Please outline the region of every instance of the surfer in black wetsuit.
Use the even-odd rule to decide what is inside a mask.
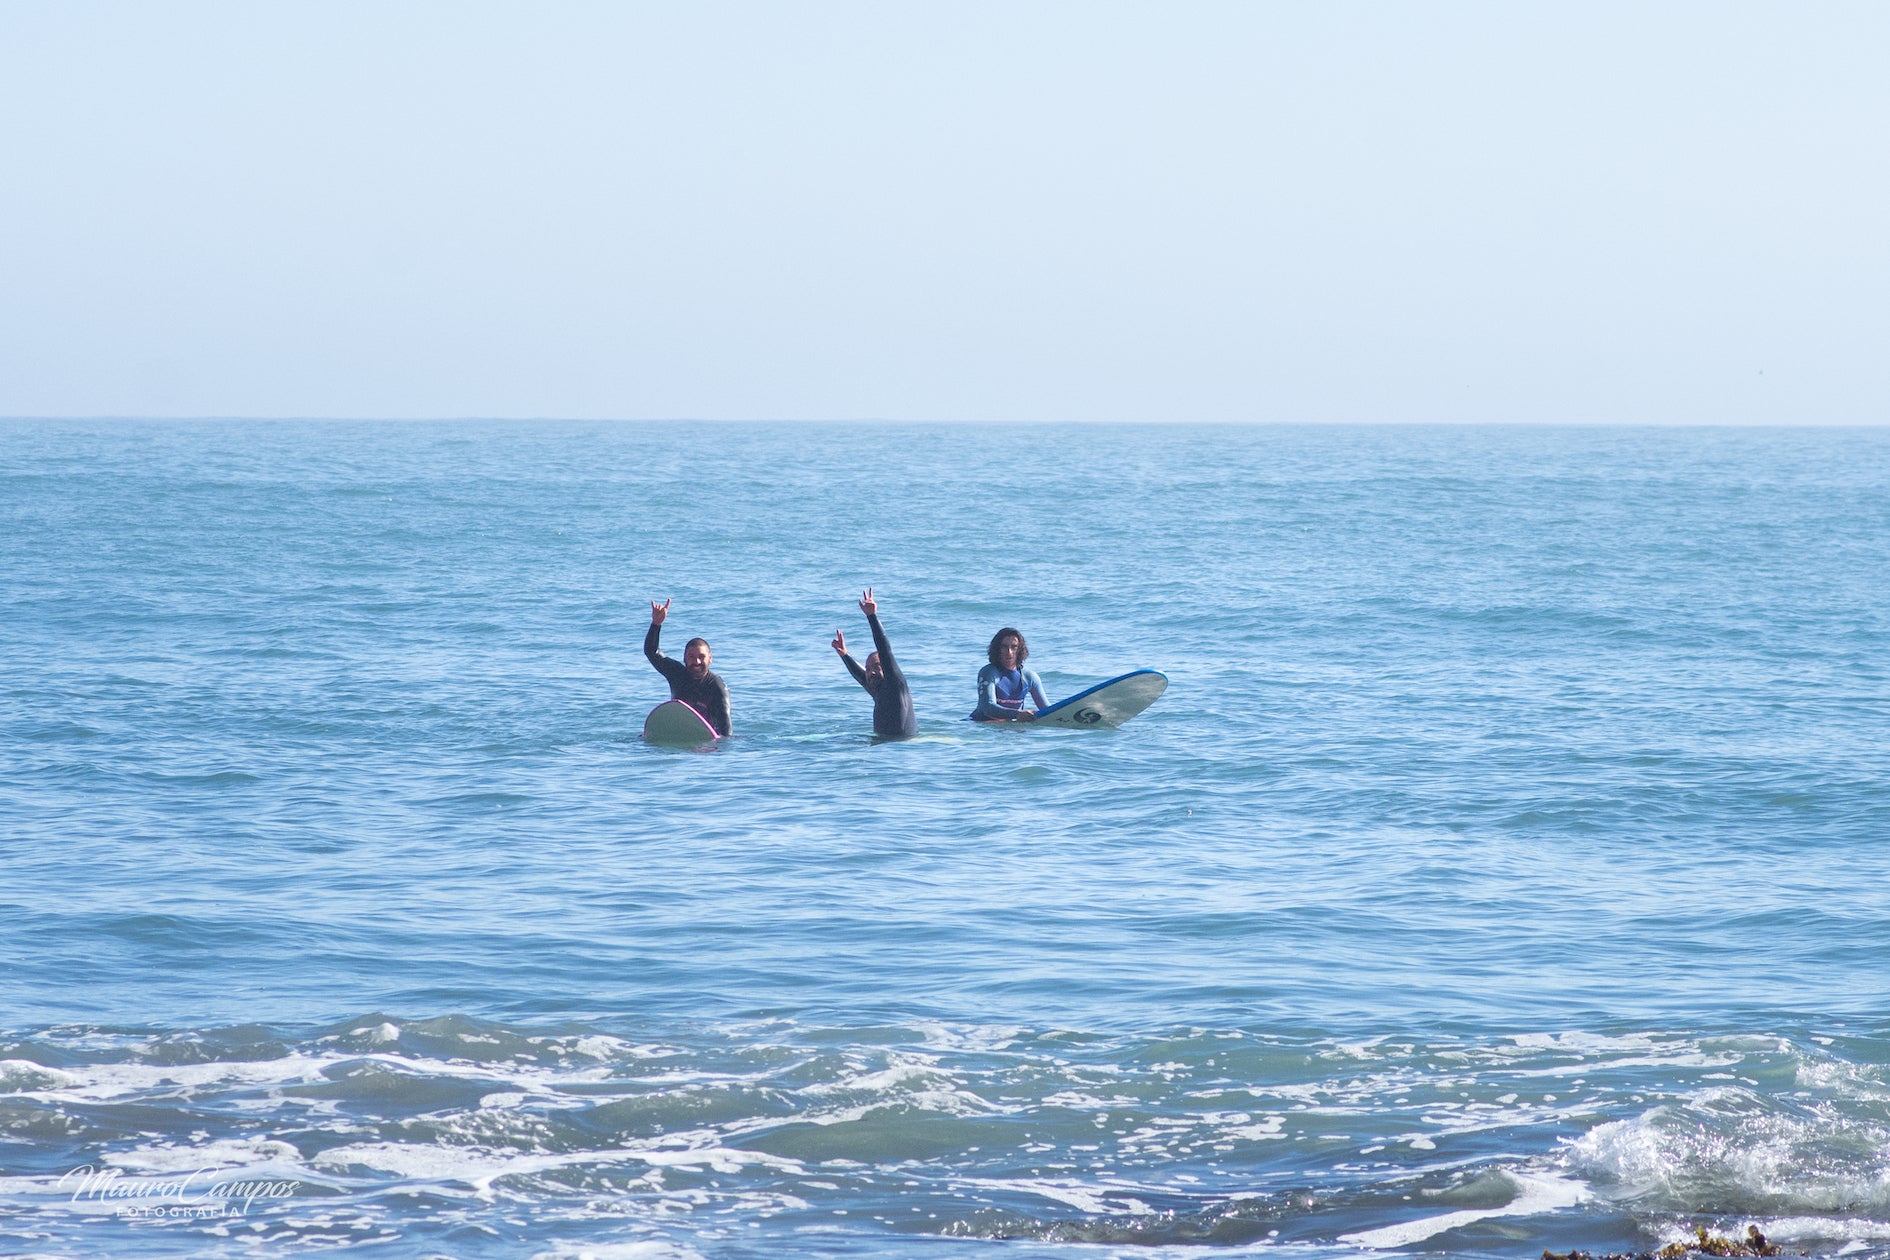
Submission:
[[[701,638],[693,638],[685,645],[683,661],[679,663],[660,652],[660,631],[671,602],[666,599],[661,605],[651,602],[651,621],[644,642],[644,652],[650,663],[668,682],[672,698],[685,702],[697,711],[721,737],[730,735],[730,705],[728,687],[719,676],[709,670],[712,654],[707,641]]]
[[[905,739],[917,734],[917,725],[908,686],[877,616],[877,606],[870,586],[863,594],[859,606],[867,619],[877,650],[869,655],[863,667],[848,654],[843,632],[837,630],[832,645],[853,677],[874,699],[873,728],[876,736],[886,739]]]

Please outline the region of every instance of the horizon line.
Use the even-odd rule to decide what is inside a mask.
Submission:
[[[0,423],[120,422],[141,423],[229,423],[444,424],[501,423],[532,424],[649,424],[959,426],[1012,425],[1089,427],[1114,426],[1290,427],[1613,428],[1871,429],[1890,427],[1890,420],[1823,420],[1796,422],[1765,420],[1487,420],[1476,419],[1324,420],[1202,418],[1161,420],[1110,418],[1058,419],[991,418],[922,419],[886,417],[635,417],[480,415],[396,416],[191,414],[0,414]]]

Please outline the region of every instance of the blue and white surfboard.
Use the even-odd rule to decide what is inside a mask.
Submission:
[[[1049,725],[1076,728],[1114,728],[1145,710],[1162,695],[1168,684],[1167,676],[1155,670],[1138,670],[1109,680],[1057,702],[1038,712],[1034,725]]]

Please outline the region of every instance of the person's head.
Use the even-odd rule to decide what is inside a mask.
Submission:
[[[684,667],[691,678],[700,681],[708,674],[712,657],[710,647],[706,640],[699,637],[690,639],[684,648],[683,659]]]
[[[1023,635],[1016,628],[1004,627],[994,636],[988,647],[988,658],[991,664],[1005,670],[1021,668],[1028,657],[1029,651]]]
[[[876,651],[869,654],[864,663],[864,671],[868,685],[872,689],[876,691],[884,676],[883,667],[879,653]]]

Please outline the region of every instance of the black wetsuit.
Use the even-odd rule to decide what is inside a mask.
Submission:
[[[708,671],[700,681],[691,677],[684,664],[660,652],[660,625],[652,622],[646,634],[643,651],[650,663],[668,682],[672,698],[684,701],[697,711],[721,737],[730,733],[730,701],[727,686],[717,674]]]
[[[864,668],[848,654],[842,653],[842,660],[852,675],[874,698],[873,730],[877,736],[890,739],[909,738],[917,734],[917,725],[908,686],[902,672],[894,659],[887,639],[876,614],[868,614],[867,618],[880,660],[883,677],[877,689],[869,685]]]

